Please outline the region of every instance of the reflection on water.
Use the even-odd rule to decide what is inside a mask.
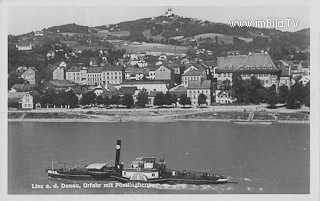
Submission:
[[[202,193],[226,194],[245,193],[309,193],[309,165],[310,129],[308,124],[245,125],[237,125],[224,122],[190,122],[156,123],[128,122],[130,123],[9,123],[9,174],[8,178],[9,194],[43,194],[66,193],[111,193],[115,194],[122,193]],[[122,146],[121,161],[128,167],[137,156],[153,156],[159,159],[165,156],[168,168],[183,170],[205,171],[213,173],[227,175],[230,180],[238,183],[218,185],[187,185],[183,184],[177,185],[158,184],[148,188],[139,188],[65,189],[32,189],[32,184],[49,185],[74,182],[70,181],[49,180],[45,173],[45,169],[51,166],[51,160],[81,164],[85,164],[97,162],[106,162],[114,165],[115,145],[117,139],[122,139]]]

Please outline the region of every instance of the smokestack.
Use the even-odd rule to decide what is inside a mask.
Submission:
[[[117,140],[116,149],[115,165],[115,169],[116,167],[117,169],[120,162],[120,156],[121,144],[121,140]]]

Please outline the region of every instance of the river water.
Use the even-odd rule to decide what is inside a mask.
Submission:
[[[225,122],[182,122],[160,123],[128,122],[124,123],[75,123],[12,122],[8,123],[8,162],[8,194],[15,194],[115,194],[140,193],[153,194],[273,194],[308,194],[310,190],[310,124],[244,125],[238,125]],[[51,160],[79,164],[85,164],[97,162],[106,162],[114,165],[116,139],[122,140],[121,161],[128,167],[137,156],[153,156],[159,158],[165,157],[168,168],[184,170],[204,171],[219,174],[227,175],[230,181],[237,182],[220,185],[156,185],[145,187],[138,187],[114,186],[118,183],[102,182],[103,188],[84,188],[83,184],[88,182],[48,179],[45,173],[45,169],[51,166]],[[62,184],[73,184],[78,182],[82,188],[62,188]],[[54,167],[63,167],[61,163],[54,163]],[[41,184],[44,188],[38,188]],[[53,188],[54,184],[59,188]],[[47,184],[51,188],[46,188]]]

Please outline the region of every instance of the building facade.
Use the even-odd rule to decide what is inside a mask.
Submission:
[[[32,67],[28,68],[25,72],[24,71],[21,75],[22,78],[26,80],[31,84],[38,84],[39,79],[38,76],[38,71],[35,67]]]

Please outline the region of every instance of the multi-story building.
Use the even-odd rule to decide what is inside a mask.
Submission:
[[[250,53],[246,56],[242,55],[223,57],[217,57],[217,68],[215,72],[217,76],[218,85],[221,85],[223,80],[229,79],[232,83],[232,76],[234,72],[240,74],[243,79],[249,79],[253,76],[257,77],[261,82],[264,87],[269,87],[273,85],[278,86],[278,79],[280,71],[275,65],[271,58],[267,52],[262,52],[260,53]]]
[[[120,84],[123,80],[123,67],[121,66],[109,66],[107,67],[73,67],[67,70],[66,75],[66,79],[72,81],[76,83],[80,83],[89,85],[96,86],[103,82],[104,85],[111,84]]]
[[[211,95],[212,97],[211,88],[211,80],[204,80],[200,82],[191,80],[188,82],[187,91],[187,98],[188,96],[191,100],[191,104],[193,105],[197,105],[198,103],[198,98],[200,94],[204,94],[206,97],[206,101],[207,105],[210,105],[211,103]]]
[[[102,75],[102,80],[104,85],[109,84],[119,84],[123,82],[124,74],[124,68],[121,66],[111,66],[103,68]]]
[[[205,70],[201,69],[188,69],[190,70],[186,70],[182,75],[182,84],[185,88],[186,86],[187,88],[189,81],[196,81],[200,83],[204,80],[206,79],[206,74]]]

